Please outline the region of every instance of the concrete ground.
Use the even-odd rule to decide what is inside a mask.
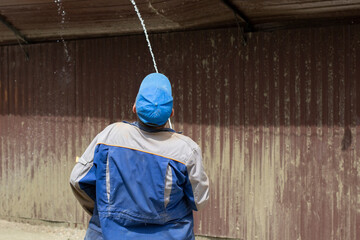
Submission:
[[[37,225],[33,225],[25,223],[9,222],[4,220],[0,220],[0,240],[80,240],[84,239],[85,234],[85,230],[67,228],[63,227],[51,226]]]
[[[55,226],[34,225],[26,223],[12,222],[6,221],[0,219],[0,240],[83,240],[85,235],[86,230],[77,229]],[[217,239],[217,238],[196,237],[196,240],[208,240]]]

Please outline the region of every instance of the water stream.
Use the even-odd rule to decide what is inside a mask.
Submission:
[[[145,24],[138,9],[134,0],[130,0],[133,5],[138,17],[140,21],[146,38],[148,45],[149,50],[152,57],[153,62],[154,66],[155,69],[158,74],[158,71],[154,55],[152,49],[150,41],[148,37],[148,36]]]

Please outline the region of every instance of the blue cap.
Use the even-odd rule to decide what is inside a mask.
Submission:
[[[161,126],[165,124],[170,116],[172,112],[173,104],[173,99],[172,94],[171,85],[168,78],[164,75],[159,73],[152,73],[145,77],[142,82],[140,86],[138,94],[136,100],[136,111],[139,118],[142,122],[148,125],[153,126]]]

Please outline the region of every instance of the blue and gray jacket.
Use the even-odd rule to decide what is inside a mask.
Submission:
[[[201,209],[208,200],[209,186],[208,178],[202,166],[201,150],[197,144],[189,138],[170,129],[152,130],[136,123],[131,124],[123,122],[110,125],[95,137],[75,166],[71,174],[70,181],[74,194],[84,209],[92,215],[87,233],[87,239],[98,239],[113,240],[118,239],[155,240],[186,240],[194,239],[192,211]]]

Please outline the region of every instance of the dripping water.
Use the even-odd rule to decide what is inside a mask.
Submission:
[[[64,49],[66,65],[70,70],[71,64],[71,58],[69,53],[67,44],[63,36],[63,33],[65,29],[64,24],[65,26],[65,19],[66,13],[62,3],[62,0],[54,0],[54,2],[57,6],[57,12],[59,17],[61,17],[60,26],[61,30],[59,36],[60,34],[60,41],[62,42]],[[63,76],[67,82],[71,81],[70,78],[70,73],[67,71],[65,66],[64,66],[61,71]]]

